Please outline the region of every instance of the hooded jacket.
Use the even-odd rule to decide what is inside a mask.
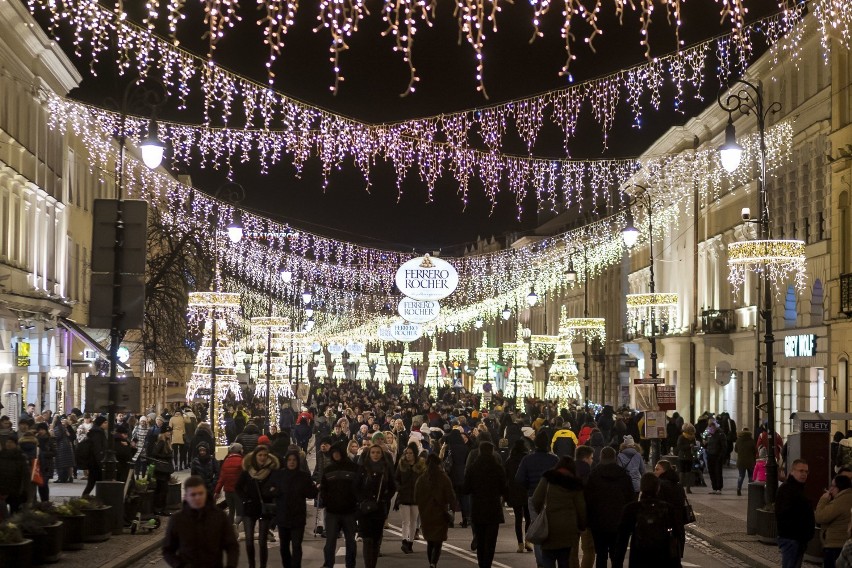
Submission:
[[[247,456],[258,446],[258,439],[260,434],[257,426],[251,423],[246,425],[243,431],[236,437],[235,442],[240,443],[243,447],[244,454]]]
[[[538,450],[526,455],[521,461],[514,479],[527,490],[528,497],[532,497],[544,472],[554,467],[559,459],[556,455],[546,451]]]
[[[257,520],[262,516],[262,503],[272,503],[272,497],[269,488],[271,474],[280,468],[280,463],[277,457],[270,453],[265,467],[260,470],[255,470],[253,466],[253,454],[248,454],[243,458],[242,467],[242,472],[235,487],[237,493],[243,500],[244,515]]]
[[[589,526],[593,532],[597,532],[615,534],[618,529],[619,513],[626,504],[636,500],[632,482],[625,470],[614,463],[608,463],[599,465],[593,469],[586,483],[584,491]]]
[[[214,494],[218,494],[222,489],[226,492],[234,492],[236,489],[236,485],[242,472],[243,455],[236,453],[229,453],[222,463],[217,483],[215,489]]]
[[[641,477],[644,472],[644,462],[642,456],[635,447],[629,446],[622,450],[616,457],[616,463],[626,471],[630,477],[633,485],[634,492],[638,494]]]
[[[482,451],[483,444],[480,449],[480,455],[477,459],[465,473],[462,493],[471,495],[472,517],[473,524],[490,524],[503,522],[503,516],[502,497],[507,493],[507,483],[505,471],[498,455],[490,451],[486,453]]]
[[[225,513],[209,503],[199,510],[194,510],[184,503],[182,510],[170,517],[162,547],[163,557],[170,567],[179,567],[236,568],[238,564],[239,548],[235,532]],[[222,563],[222,551],[226,552],[227,562]]]
[[[270,494],[274,496],[276,507],[276,521],[279,527],[294,528],[304,527],[307,519],[306,500],[315,498],[318,493],[316,486],[311,479],[310,475],[299,468],[291,470],[286,467],[286,455],[285,457],[285,466],[273,472],[268,483]],[[287,455],[293,454],[298,457],[298,453],[290,451]]]
[[[533,506],[536,511],[546,510],[548,526],[548,536],[541,544],[542,549],[552,549],[563,548],[568,544],[573,547],[578,543],[581,531],[585,530],[587,521],[585,500],[582,481],[567,471],[553,470],[548,470],[544,474],[533,496]]]
[[[356,491],[358,476],[358,466],[349,459],[344,449],[339,461],[333,461],[326,467],[320,482],[320,494],[326,509],[327,513],[346,515],[355,513],[357,509],[357,496]],[[341,452],[339,448],[335,451]]]
[[[396,480],[398,493],[399,503],[403,505],[412,505],[416,504],[414,491],[417,480],[426,470],[426,461],[422,458],[416,457],[415,464],[409,465],[403,458],[398,463],[396,471]]]
[[[757,452],[756,443],[750,432],[745,432],[741,431],[738,435],[734,448],[737,454],[737,468],[742,469],[753,470],[755,465]]]

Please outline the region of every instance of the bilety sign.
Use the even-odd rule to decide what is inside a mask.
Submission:
[[[395,340],[403,342],[411,342],[419,339],[422,335],[422,326],[416,323],[404,322],[397,322],[391,326],[392,335]]]
[[[393,341],[395,340],[391,326],[379,326],[377,331],[379,339],[382,341]]]
[[[400,316],[408,322],[417,323],[425,323],[433,320],[437,318],[440,312],[440,305],[438,301],[430,300],[424,301],[405,297],[400,300],[398,307],[398,312]]]
[[[452,294],[458,286],[459,278],[456,269],[449,263],[439,258],[432,258],[428,254],[421,257],[412,259],[404,263],[396,272],[395,281],[398,288],[402,294],[412,299],[421,301],[440,300]]]

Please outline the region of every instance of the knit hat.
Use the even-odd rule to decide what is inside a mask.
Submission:
[[[331,436],[324,436],[320,441],[320,445],[326,444],[330,445],[329,446],[333,444],[333,440]]]
[[[267,446],[271,444],[271,441],[269,437],[265,435],[263,435],[258,437],[258,444],[261,445],[267,445]]]
[[[108,420],[103,416],[98,416],[98,417],[94,419],[93,424],[96,426],[100,426],[106,422]]]
[[[635,444],[634,439],[632,435],[625,435],[623,438],[622,446],[627,447],[631,447],[635,446]]]
[[[240,454],[243,452],[243,448],[242,444],[238,443],[234,443],[230,445],[228,452],[231,453],[236,454]]]
[[[375,432],[371,438],[371,442],[384,441],[385,439],[385,435],[381,432]]]

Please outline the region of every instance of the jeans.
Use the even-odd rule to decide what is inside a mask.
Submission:
[[[525,503],[523,507],[513,507],[515,532],[517,541],[521,545],[524,541],[524,537],[531,521],[530,516],[530,511],[528,505]]]
[[[835,568],[837,559],[838,559],[843,548],[823,548],[823,568]]]
[[[579,541],[575,541],[568,543],[571,550],[571,566],[582,568],[593,568],[595,564],[595,548],[591,532],[587,527],[580,535]],[[582,562],[579,561],[581,551],[582,553]]]
[[[596,557],[596,568],[607,568],[608,564],[608,559],[611,560],[613,565],[616,565],[617,555],[617,542],[618,536],[616,531],[612,533],[601,531],[592,531],[592,535],[594,542]]]
[[[490,568],[492,565],[497,543],[499,524],[495,523],[478,523],[474,525],[474,530],[478,543],[476,553],[479,568]]]
[[[541,545],[534,544],[534,553],[536,560],[537,566],[543,566],[544,564]],[[533,505],[532,497],[530,496],[528,499],[528,507],[530,515],[530,523],[534,522],[538,515]]]
[[[346,568],[355,568],[357,552],[357,546],[355,541],[356,523],[355,514],[337,514],[326,512],[326,542],[324,548],[324,568],[332,568],[334,565],[337,546],[337,541],[338,531],[342,529],[344,536],[346,552],[345,555],[345,564]]]
[[[224,491],[226,504],[228,505],[228,518],[230,523],[239,525],[242,521],[243,513],[243,502],[239,495],[235,492]]]
[[[301,568],[302,554],[302,544],[305,526],[287,528],[278,526],[278,530],[283,568]]]
[[[414,536],[418,514],[418,509],[417,505],[404,505],[400,505],[402,535],[402,539],[411,542],[414,540]]]
[[[542,551],[544,562],[543,564],[544,568],[568,568],[571,548],[547,549],[543,549]]]
[[[782,557],[782,568],[801,568],[807,543],[803,543],[793,539],[778,537],[777,541]]]
[[[746,473],[750,484],[752,481],[752,468],[738,468],[739,473],[737,487],[738,490],[741,490],[746,475]]]
[[[463,493],[461,486],[454,486],[454,491],[457,496],[459,496],[459,502],[463,521],[471,519],[471,495]]]
[[[243,518],[245,530],[245,542],[246,552],[250,568],[254,568],[255,564],[254,530],[256,524],[258,527],[258,545],[260,552],[260,564],[261,568],[266,568],[268,559],[268,546],[267,544],[270,520],[265,518],[255,519],[247,516]]]
[[[717,491],[722,490],[723,486],[722,468],[724,459],[724,455],[720,454],[707,454],[707,466],[711,481],[712,490]]]

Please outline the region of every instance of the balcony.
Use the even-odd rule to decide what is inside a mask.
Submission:
[[[736,312],[732,309],[723,309],[719,310],[702,310],[700,318],[700,331],[706,334],[727,334],[736,331],[737,325]]]

